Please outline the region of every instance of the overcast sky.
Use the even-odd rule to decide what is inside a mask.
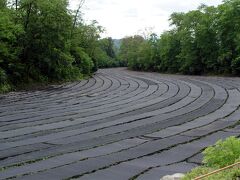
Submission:
[[[133,35],[146,28],[152,28],[154,33],[161,34],[165,30],[169,30],[169,24],[168,20],[171,13],[176,12],[185,12],[196,9],[201,4],[211,5],[215,5],[221,4],[222,0],[85,0],[84,7],[83,5],[82,11],[84,14],[84,19],[88,21],[93,20],[97,20],[101,26],[102,26],[106,29],[106,33],[102,36],[109,36],[115,38],[122,38],[125,36]],[[76,9],[78,5],[79,0],[69,0],[72,8]]]

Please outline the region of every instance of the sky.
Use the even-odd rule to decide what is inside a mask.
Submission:
[[[155,33],[159,35],[166,30],[170,29],[168,20],[170,16],[173,12],[185,12],[196,9],[199,5],[204,4],[211,6],[213,5],[215,6],[221,4],[223,0],[86,0],[82,8],[83,17],[88,23],[92,20],[97,20],[98,23],[105,28],[105,32],[101,37],[112,37],[115,39],[119,39],[124,37],[133,35],[138,34],[142,34],[143,31],[150,31]],[[77,9],[80,0],[69,0],[71,9]]]

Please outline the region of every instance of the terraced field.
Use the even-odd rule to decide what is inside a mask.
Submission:
[[[214,143],[219,139],[223,139],[227,137],[240,135],[240,90],[240,78],[200,77],[165,75],[154,73],[133,72],[120,68],[118,69],[99,70],[93,78],[84,81],[49,87],[48,89],[30,92],[17,92],[0,96],[0,179],[14,178],[18,179],[47,180],[63,179],[116,180],[134,179],[143,180],[158,180],[164,175],[179,172],[185,172],[199,165],[202,157],[201,152],[204,148]]]

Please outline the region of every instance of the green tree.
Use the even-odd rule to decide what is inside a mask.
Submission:
[[[17,85],[20,83],[27,83],[35,81],[52,81],[76,79],[85,75],[89,75],[93,70],[97,70],[98,57],[95,50],[99,48],[99,43],[100,33],[104,30],[94,21],[90,24],[86,24],[82,18],[80,12],[82,3],[76,11],[70,11],[68,8],[68,0],[0,0],[0,83],[0,87],[7,83]]]
[[[138,35],[135,35],[135,36],[123,38],[122,41],[119,52],[119,57],[126,65],[127,63],[129,67],[133,69],[141,69],[142,65],[139,61],[138,56],[139,49],[141,44],[145,41],[143,37]]]
[[[178,72],[186,74],[192,74],[223,73],[240,75],[240,8],[240,0],[225,0],[222,4],[217,7],[202,5],[196,10],[190,11],[186,13],[173,13],[170,18],[170,22],[172,29],[167,32],[164,32],[159,38],[157,37],[153,38],[146,36],[142,42],[136,42],[133,37],[124,38],[120,50],[119,56],[121,60],[125,60],[130,68],[144,70],[156,70],[162,72]]]
[[[64,0],[20,0],[20,6],[19,10],[21,14],[21,20],[23,24],[25,33],[23,41],[23,51],[21,57],[20,57],[23,63],[26,64],[25,76],[27,80],[32,79],[40,80],[43,76],[48,78],[53,79],[69,78],[67,74],[72,69],[71,64],[73,60],[69,53],[69,38],[70,30],[72,23],[72,19],[67,10],[68,3]]]
[[[115,51],[114,48],[114,44],[113,39],[109,37],[109,38],[100,39],[99,42],[99,47],[96,52],[96,56],[98,60],[98,64],[100,68],[116,67],[119,66],[119,63],[116,57]]]
[[[201,12],[197,11],[191,11],[185,14],[182,13],[178,14],[174,13],[171,18],[172,20],[172,24],[176,26],[177,33],[179,33],[181,50],[179,55],[178,56],[180,64],[180,71],[184,73],[195,74],[200,74],[203,70],[203,65],[201,60],[199,56],[199,49],[197,48],[196,37],[197,32],[196,31],[198,24],[199,26],[199,21],[201,14]]]
[[[97,47],[99,47],[99,45],[98,41],[100,37],[100,33],[104,32],[103,31],[103,29],[101,26],[100,27],[96,21],[93,21],[91,24],[87,25],[84,23],[80,21],[79,22],[74,30],[72,37],[72,47],[80,47],[84,49],[84,50],[88,55],[93,63],[92,71],[97,71],[98,67],[98,61],[96,53]]]
[[[237,66],[236,67],[236,62],[240,55],[240,43],[239,45],[240,39],[240,10],[239,8],[240,4],[239,0],[225,0],[223,4],[218,7],[217,27],[219,44],[220,44],[220,52],[218,60],[218,62],[221,68],[221,72],[231,73],[231,70],[236,70]],[[233,69],[230,68],[232,67]]]
[[[14,18],[12,10],[9,9],[5,7],[1,7],[0,16],[0,65],[1,73],[0,73],[2,77],[0,77],[1,81],[0,84],[3,83],[7,83],[7,81],[16,79],[21,77],[21,72],[24,67],[24,63],[23,65],[18,58],[19,55],[21,51],[21,47],[19,45],[18,41],[19,37],[23,34],[23,29],[21,25],[14,22]],[[6,1],[3,3],[6,5],[5,3]]]
[[[159,47],[160,59],[157,63],[157,70],[161,72],[169,72],[174,73],[179,71],[180,65],[179,63],[178,56],[180,52],[180,41],[178,35],[175,30],[171,30],[171,31],[164,32],[161,36],[161,37],[159,41]]]

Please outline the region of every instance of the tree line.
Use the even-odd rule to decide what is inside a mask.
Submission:
[[[216,7],[212,6],[201,5],[197,10],[190,11],[186,13],[173,13],[170,17],[171,30],[165,32],[159,37],[155,34],[150,34],[147,38],[137,35],[129,37],[123,38],[118,57],[130,68],[136,70],[148,70],[161,72],[178,73],[201,75],[202,74],[229,74],[240,75],[240,0],[225,0],[222,4]]]
[[[100,39],[100,34],[104,29],[95,21],[87,24],[82,18],[80,10],[83,0],[75,11],[69,9],[69,4],[68,0],[0,0],[0,91],[6,91],[21,84],[37,82],[48,82],[79,79],[89,75],[100,67],[104,67],[109,65],[116,66],[117,64],[114,60],[115,56],[113,42],[111,38]]]
[[[171,30],[165,32],[158,36],[153,33],[146,36],[137,35],[123,38],[117,41],[117,46],[115,46],[116,41],[109,37],[101,39],[100,34],[105,30],[95,20],[87,24],[81,16],[81,12],[82,0],[77,10],[70,10],[68,0],[0,0],[0,91],[7,91],[21,84],[39,82],[49,82],[75,80],[90,75],[99,68],[126,66],[135,70],[143,70],[173,73],[194,74],[198,75],[203,74],[227,74],[240,75],[240,0],[226,0],[218,7],[202,5],[196,10],[190,11],[186,13],[173,13],[170,17]]]

